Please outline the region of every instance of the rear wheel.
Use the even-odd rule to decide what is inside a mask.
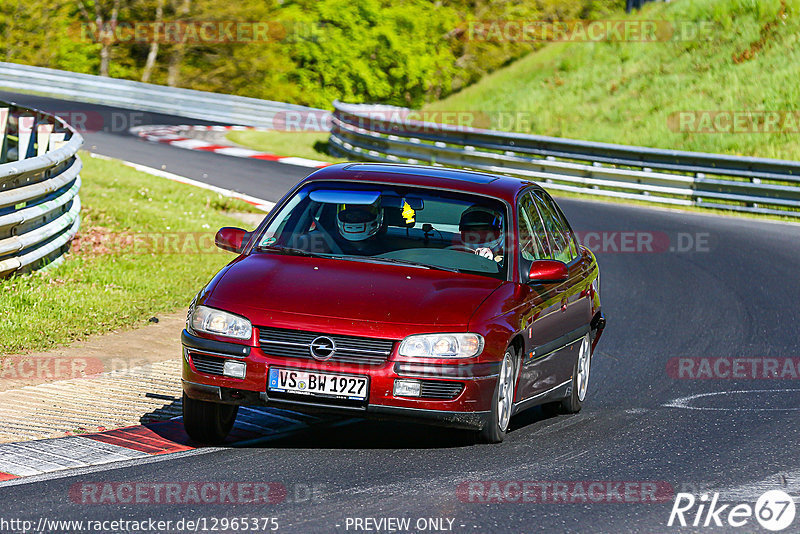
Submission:
[[[591,363],[592,350],[591,343],[590,334],[587,333],[581,341],[579,352],[574,368],[571,387],[571,394],[561,401],[561,410],[567,413],[576,413],[580,411],[587,394]]]
[[[233,426],[238,412],[238,406],[192,399],[183,393],[183,421],[186,432],[193,440],[202,443],[215,445],[220,444],[225,440]]]
[[[502,442],[506,434],[510,420],[513,403],[515,383],[515,360],[513,351],[509,347],[504,355],[493,398],[491,411],[480,433],[481,440],[488,443],[497,443]]]

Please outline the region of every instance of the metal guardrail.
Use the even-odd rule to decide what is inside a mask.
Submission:
[[[277,113],[292,111],[309,112],[322,111],[308,107],[272,101],[172,87],[24,65],[0,62],[0,89],[29,93],[74,101],[120,107],[126,109],[160,113],[231,124],[272,128],[272,117]]]
[[[80,225],[80,201],[78,194],[81,183],[79,175],[82,165],[77,153],[83,142],[82,136],[60,118],[31,109],[0,101],[0,277],[32,270],[50,264],[61,261]]]
[[[383,162],[420,163],[462,167],[529,178],[543,183],[549,189],[675,205],[681,205],[796,217],[800,217],[800,162],[658,149],[486,130],[410,120],[404,120],[409,110],[395,107],[346,104],[337,101],[331,124],[330,147],[339,155],[355,159]]]

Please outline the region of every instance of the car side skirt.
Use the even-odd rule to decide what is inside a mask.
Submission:
[[[569,394],[568,392],[572,382],[572,378],[543,392],[537,394],[522,401],[513,404],[512,415],[513,415],[532,407],[556,400],[560,400],[567,397]]]

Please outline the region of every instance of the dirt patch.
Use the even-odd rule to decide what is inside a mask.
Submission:
[[[787,6],[785,0],[781,0],[781,7],[775,19],[771,20],[762,27],[760,32],[760,36],[758,40],[751,43],[747,49],[738,54],[734,54],[732,60],[737,64],[753,59],[756,55],[765,45],[775,32],[776,27],[786,19],[786,12]]]

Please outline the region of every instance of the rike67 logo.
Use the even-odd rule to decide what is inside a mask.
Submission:
[[[751,522],[754,517],[763,528],[772,531],[782,531],[791,525],[795,517],[796,507],[792,496],[781,490],[769,490],[759,497],[754,506],[746,503],[734,504],[719,504],[719,493],[714,493],[710,500],[708,494],[703,494],[698,498],[689,493],[677,493],[667,526],[720,527],[724,526],[737,527],[749,526],[751,531],[754,526]]]

